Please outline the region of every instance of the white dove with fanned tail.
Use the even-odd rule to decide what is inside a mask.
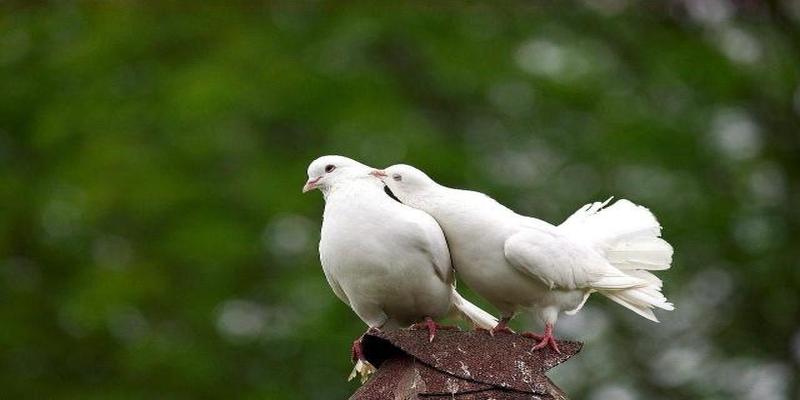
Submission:
[[[345,303],[372,329],[393,329],[412,325],[429,330],[429,339],[434,340],[436,329],[441,327],[434,320],[457,312],[477,326],[490,330],[498,320],[456,293],[453,267],[443,232],[434,219],[422,211],[403,205],[387,195],[380,180],[371,174],[374,169],[351,159],[340,156],[323,156],[312,162],[308,168],[308,180],[302,191],[320,189],[326,199],[319,246],[320,258],[324,273],[335,295]],[[353,344],[354,371],[366,375],[372,368],[362,356],[360,339]]]
[[[453,261],[463,282],[499,309],[503,317],[493,332],[509,331],[506,324],[520,311],[533,310],[545,325],[544,335],[525,333],[536,340],[535,350],[547,346],[559,350],[553,335],[553,328],[560,313],[574,314],[581,309],[590,295],[597,292],[647,319],[658,322],[653,309],[673,310],[673,306],[661,292],[663,282],[651,272],[670,268],[673,251],[671,245],[661,238],[661,228],[655,217],[648,209],[623,199],[608,206],[608,202],[587,204],[557,226],[541,220],[517,214],[483,193],[449,188],[438,184],[420,170],[407,165],[397,165],[375,172],[402,203],[424,211],[434,217],[446,234]]]

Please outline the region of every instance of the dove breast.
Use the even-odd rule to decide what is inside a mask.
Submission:
[[[449,309],[452,277],[449,253],[443,233],[432,217],[421,211],[404,206],[385,195],[382,190],[375,190],[376,183],[367,181],[352,183],[329,194],[326,203],[320,243],[320,256],[323,269],[335,293],[352,307],[356,314],[371,327],[389,327],[406,326],[427,316],[438,317],[446,315]]]

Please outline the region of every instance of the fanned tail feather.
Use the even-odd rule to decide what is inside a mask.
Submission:
[[[601,291],[599,292],[613,301],[650,320],[655,322],[659,322],[652,310],[655,307],[670,311],[674,310],[674,305],[667,300],[660,291],[652,286],[642,288],[637,288],[618,291]]]
[[[659,322],[653,312],[654,307],[672,311],[674,307],[661,292],[662,281],[650,271],[666,270],[671,267],[673,247],[661,237],[661,227],[653,214],[645,207],[637,205],[625,199],[621,199],[606,207],[611,199],[603,203],[597,202],[584,206],[567,219],[561,226],[573,235],[589,241],[604,255],[610,264],[629,277],[638,279],[646,284],[617,290],[605,288],[599,292],[619,304],[650,320]]]

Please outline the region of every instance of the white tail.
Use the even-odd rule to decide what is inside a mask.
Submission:
[[[610,206],[605,207],[611,200],[588,204],[577,211],[560,225],[570,233],[592,243],[598,251],[605,255],[609,263],[626,275],[646,281],[648,285],[620,290],[599,290],[600,293],[621,305],[652,321],[659,322],[652,311],[655,307],[673,311],[674,307],[661,292],[662,281],[649,271],[665,270],[670,268],[673,254],[673,247],[660,237],[661,227],[653,214],[646,208],[624,199],[619,200]]]
[[[451,293],[451,302],[461,316],[462,316],[477,326],[484,329],[491,329],[495,327],[498,322],[497,318],[473,304],[464,298],[456,291],[455,287],[453,287]]]

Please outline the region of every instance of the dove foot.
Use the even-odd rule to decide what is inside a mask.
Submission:
[[[364,360],[363,349],[362,341],[363,335],[362,335],[352,343],[351,352],[351,361],[355,363],[359,360]]]
[[[436,334],[437,330],[454,330],[459,328],[453,326],[441,325],[437,323],[430,317],[425,317],[424,322],[422,322],[411,325],[409,329],[416,330],[427,329],[429,333],[429,342],[433,341]]]
[[[555,351],[560,354],[561,353],[554,336],[553,335],[553,325],[548,322],[545,326],[544,334],[540,335],[535,333],[527,332],[520,334],[524,337],[531,338],[539,342],[534,346],[532,350],[539,350],[548,347],[552,348]]]
[[[354,341],[351,348],[351,359],[355,364],[355,365],[348,378],[349,381],[358,376],[363,385],[368,379],[377,369],[364,357],[364,353],[362,341],[364,335],[362,334],[359,338]],[[377,331],[377,328],[369,328],[366,332],[372,332]]]
[[[355,363],[359,360],[365,360],[363,353],[363,349],[362,342],[364,335],[369,334],[379,333],[380,329],[373,327],[369,327],[366,332],[357,339],[352,343],[351,352],[351,361]]]
[[[493,336],[498,333],[504,333],[512,334],[516,333],[507,326],[511,318],[512,317],[503,317],[499,322],[493,329],[489,330],[490,335]]]

